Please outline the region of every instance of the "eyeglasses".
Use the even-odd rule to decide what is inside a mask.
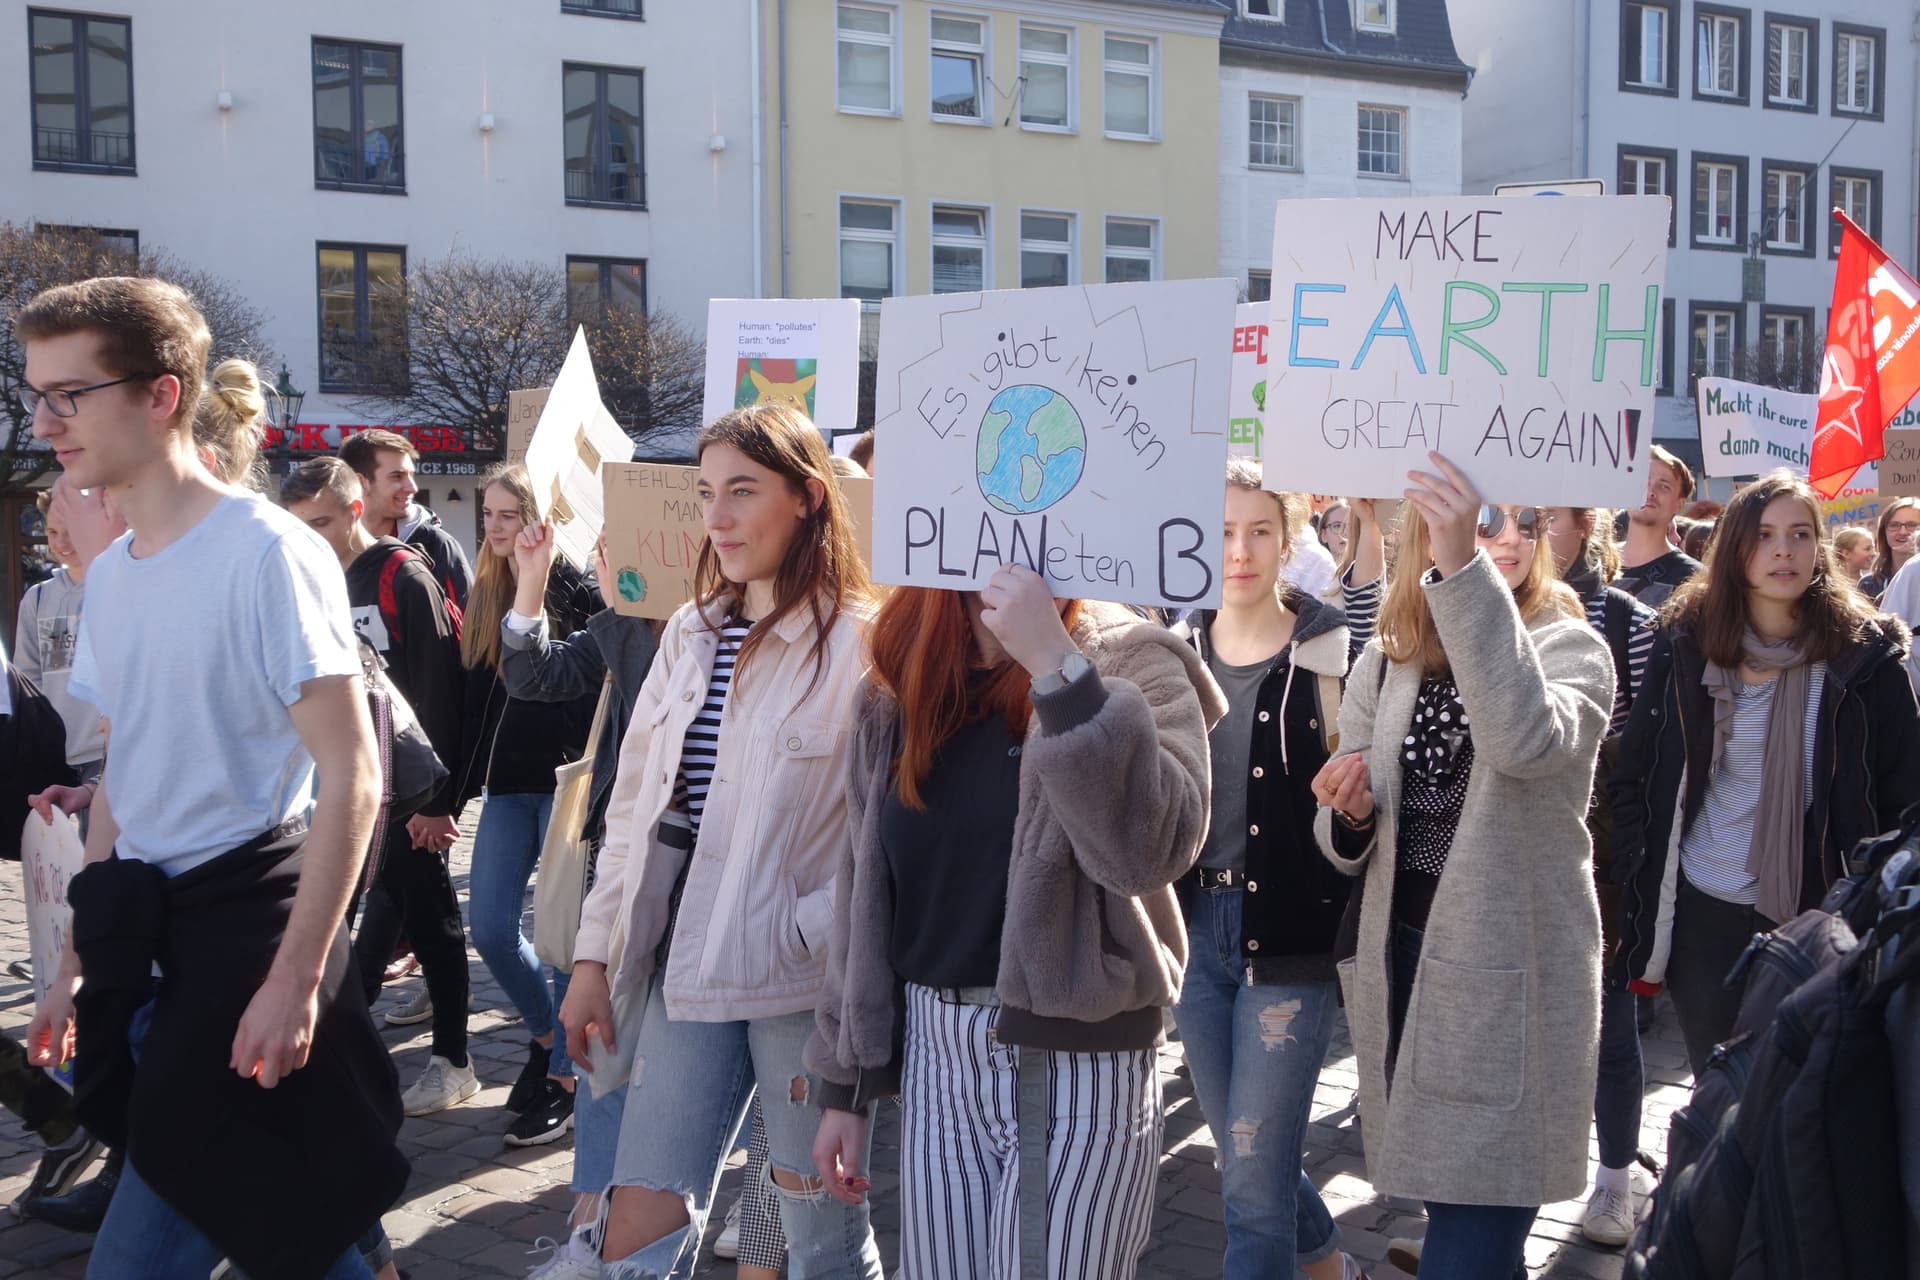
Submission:
[[[1920,522],[1895,521],[1888,524],[1887,528],[1889,532],[1903,532],[1911,534],[1916,531],[1920,531]]]
[[[155,373],[135,373],[112,380],[84,387],[43,391],[23,383],[18,391],[18,397],[30,420],[34,416],[40,404],[44,402],[53,416],[64,419],[73,417],[78,411],[78,397],[100,390],[137,381],[156,378],[163,375]]]
[[[1482,539],[1490,540],[1499,536],[1504,529],[1510,516],[1522,538],[1531,541],[1537,540],[1542,522],[1540,509],[1536,507],[1517,507],[1510,513],[1503,507],[1491,504],[1481,504],[1478,513],[1477,536]]]

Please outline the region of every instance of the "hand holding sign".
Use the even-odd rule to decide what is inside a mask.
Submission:
[[[1025,566],[1007,563],[998,569],[980,593],[981,623],[991,632],[1009,657],[1024,666],[1035,679],[1058,670],[1065,657],[1076,649],[1062,622],[1060,610],[1044,578]]]
[[[1416,470],[1408,473],[1409,486],[1405,492],[1406,499],[1414,504],[1426,520],[1434,564],[1443,577],[1451,576],[1465,566],[1475,554],[1478,513],[1481,500],[1474,486],[1461,469],[1437,452],[1428,453],[1434,472]]]

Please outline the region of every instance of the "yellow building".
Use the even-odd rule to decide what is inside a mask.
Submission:
[[[767,289],[779,297],[861,297],[872,314],[886,295],[1217,275],[1219,271],[1219,36],[1228,7],[1203,0],[1010,0],[992,4],[930,3],[924,0],[770,0],[764,14],[767,184]]]

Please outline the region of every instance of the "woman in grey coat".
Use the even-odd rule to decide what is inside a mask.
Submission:
[[[1359,1071],[1368,1171],[1377,1192],[1425,1200],[1430,1218],[1420,1270],[1425,1280],[1479,1280],[1519,1273],[1524,1242],[1540,1204],[1574,1197],[1584,1189],[1598,1036],[1600,936],[1585,815],[1614,692],[1611,658],[1537,541],[1546,528],[1540,509],[1483,505],[1465,474],[1435,453],[1432,472],[1412,472],[1401,568],[1383,606],[1379,630],[1350,677],[1341,718],[1341,752],[1316,778],[1318,840],[1338,868],[1364,877],[1357,956],[1339,964]]]

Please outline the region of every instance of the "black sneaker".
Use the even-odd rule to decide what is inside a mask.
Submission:
[[[101,1171],[95,1178],[61,1197],[41,1197],[25,1202],[25,1216],[41,1220],[61,1229],[83,1233],[96,1233],[102,1225],[119,1179],[124,1158],[123,1152],[111,1151]]]
[[[572,1128],[575,1096],[554,1079],[543,1077],[539,1093],[534,1101],[509,1128],[503,1139],[508,1146],[522,1147],[547,1144],[559,1140]]]
[[[528,1058],[510,1091],[505,1104],[507,1109],[515,1113],[523,1113],[539,1098],[542,1084],[547,1079],[551,1050],[535,1041],[530,1041]]]
[[[103,1145],[83,1129],[76,1129],[73,1135],[60,1144],[46,1148],[30,1182],[11,1207],[16,1216],[29,1216],[28,1202],[64,1196],[70,1191]]]

